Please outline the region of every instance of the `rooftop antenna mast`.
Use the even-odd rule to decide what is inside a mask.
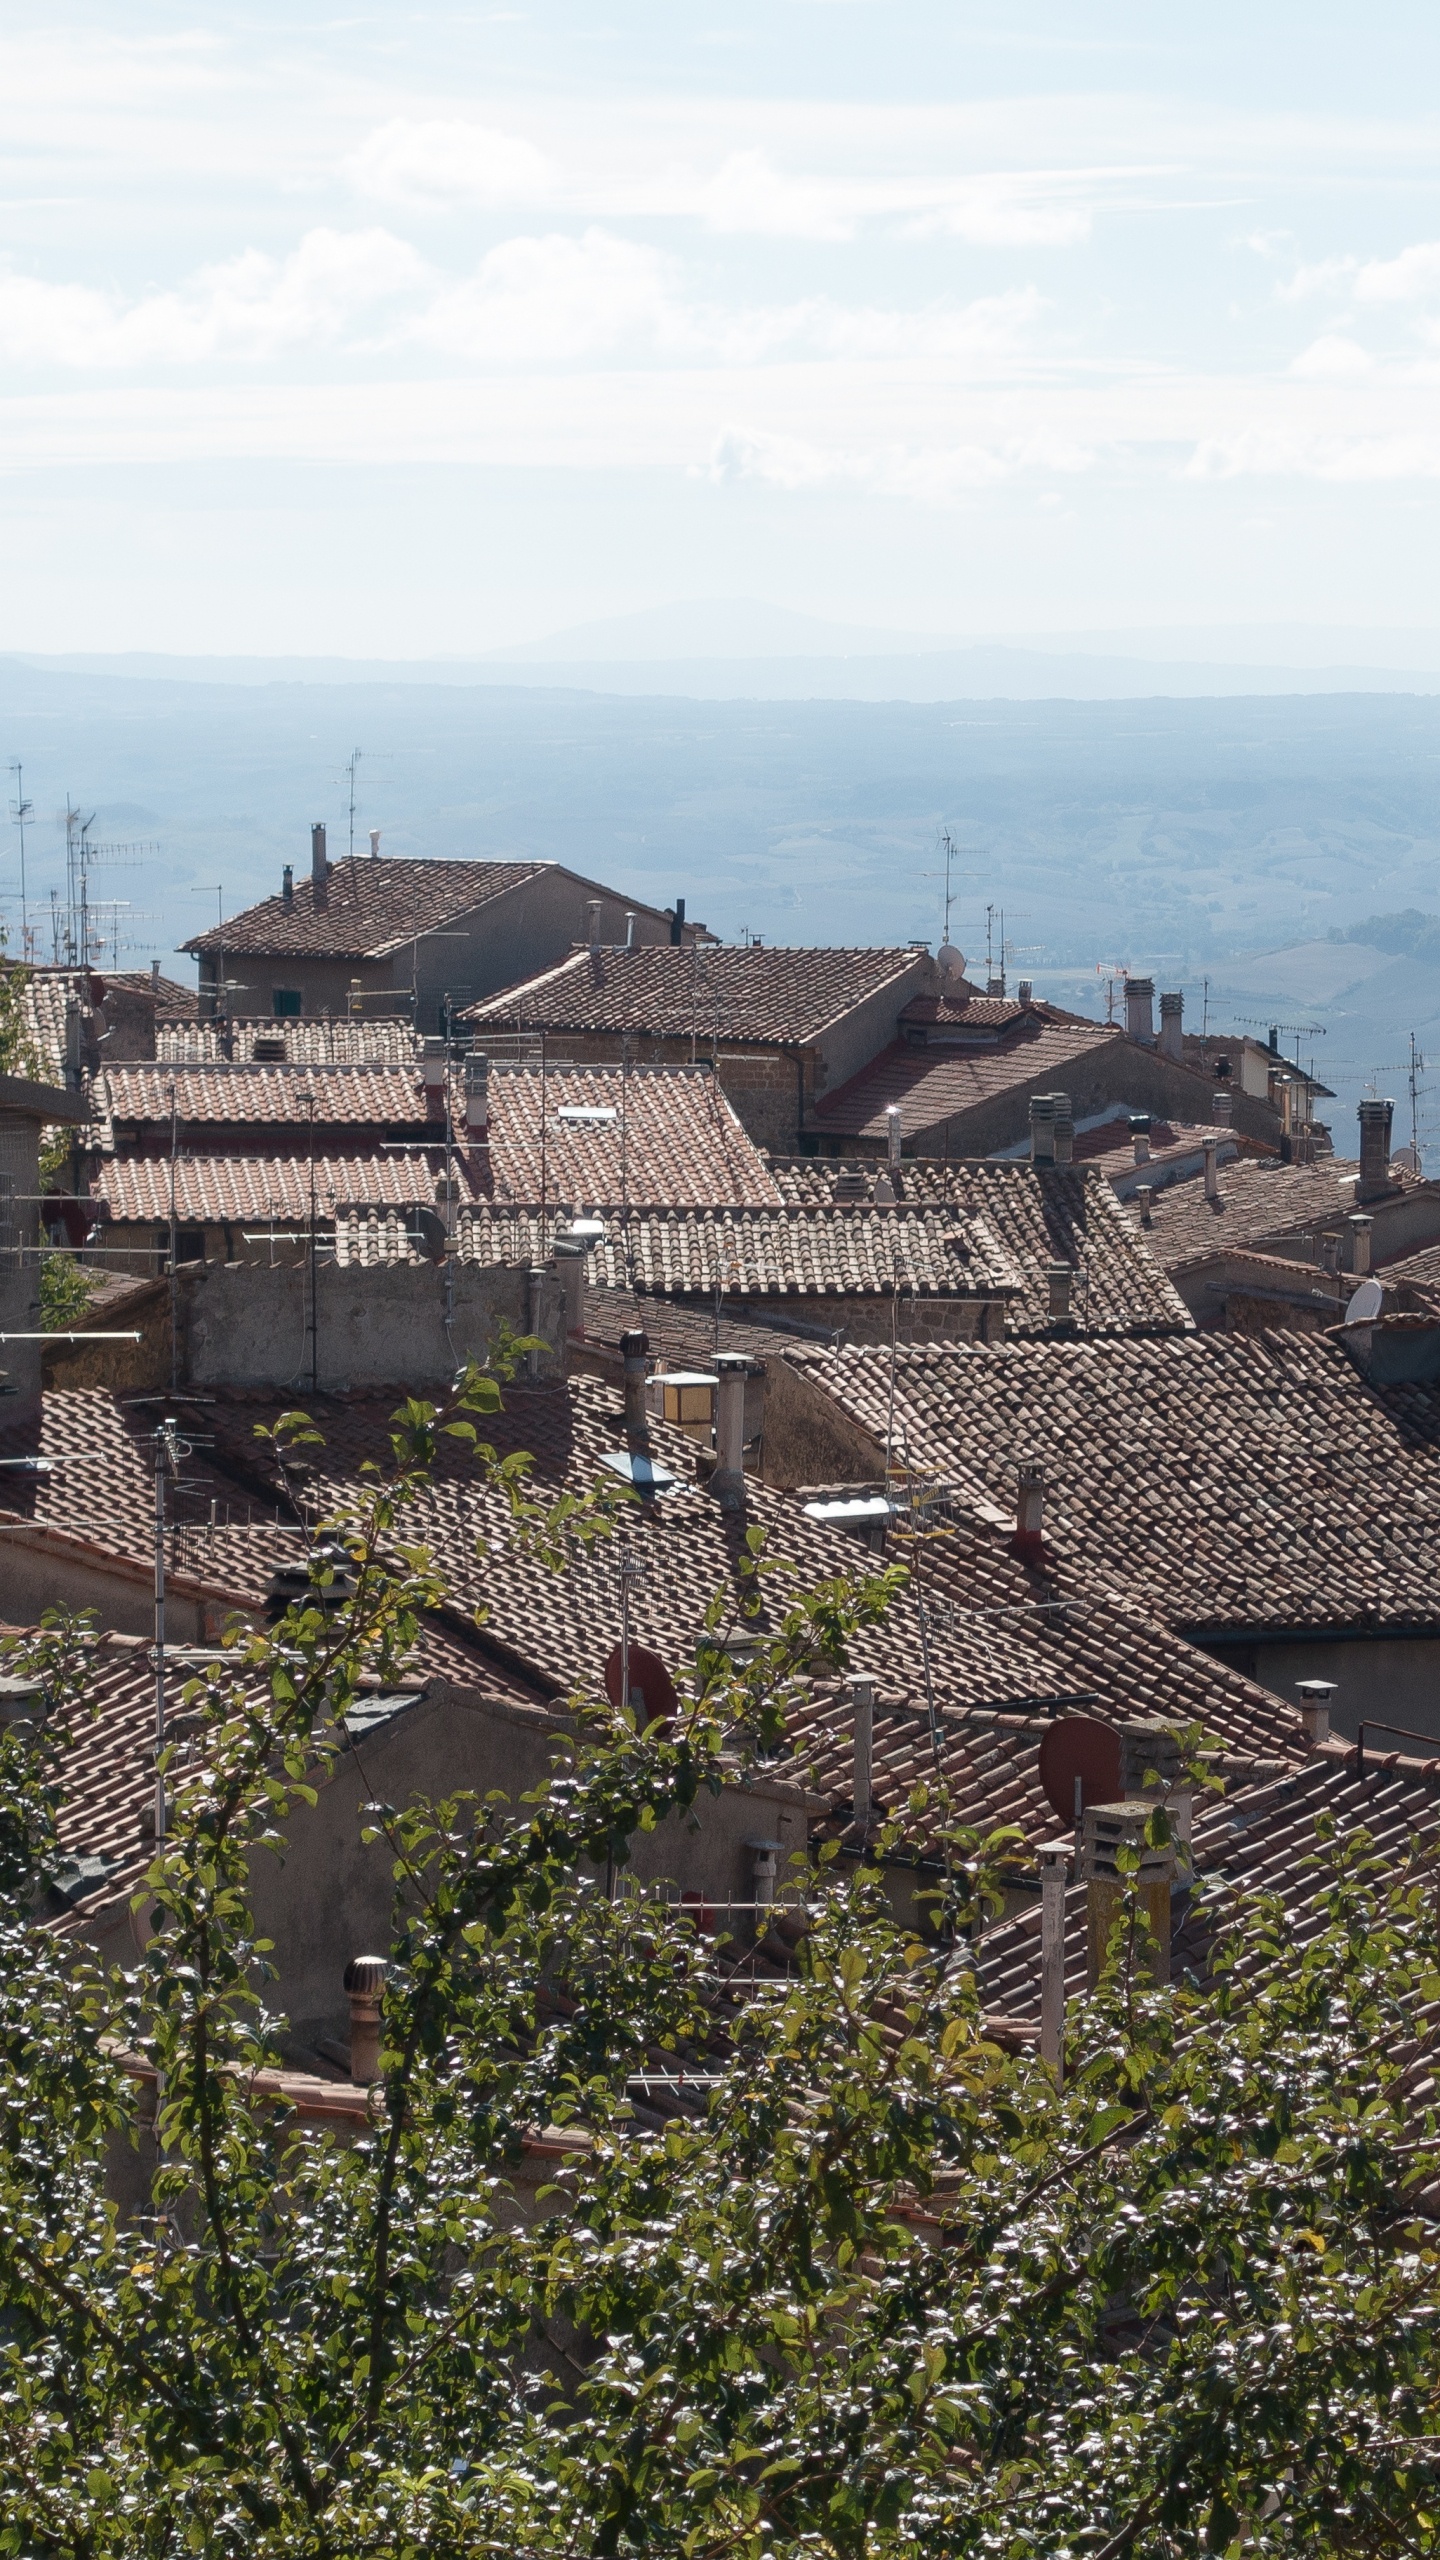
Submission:
[[[1409,1062],[1408,1079],[1411,1132],[1411,1147],[1414,1169],[1418,1175],[1422,1168],[1418,1131],[1419,1077],[1425,1066],[1425,1058],[1417,1047],[1413,1029],[1409,1035]]]
[[[363,752],[357,745],[343,770],[348,776],[349,787],[348,808],[349,832],[349,856],[353,861],[355,846],[355,823],[357,802],[356,793],[357,769]]]
[[[19,831],[20,894],[22,926],[21,956],[25,961],[33,958],[28,920],[25,832],[27,823],[34,817],[33,803],[24,796],[22,763],[16,759],[9,767],[16,779],[16,794],[11,804],[11,816]]]

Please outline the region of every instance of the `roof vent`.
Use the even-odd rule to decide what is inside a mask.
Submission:
[[[369,831],[370,855],[372,860],[380,860],[381,829],[375,828]]]

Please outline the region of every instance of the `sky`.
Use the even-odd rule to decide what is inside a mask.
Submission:
[[[480,654],[678,599],[742,597],[862,628],[949,636],[1315,623],[1356,635],[1440,624],[1440,15],[1409,0],[1385,6],[1018,0],[546,0],[494,9],[126,6],[9,0],[0,37],[0,561],[0,649],[421,657]]]

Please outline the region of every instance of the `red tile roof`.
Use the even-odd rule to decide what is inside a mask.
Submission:
[[[345,857],[330,866],[326,901],[317,906],[309,872],[296,877],[292,904],[274,896],[185,942],[183,950],[208,955],[326,956],[358,959],[383,957],[412,940],[478,908],[553,867],[535,862],[445,861]]]
[[[849,949],[657,944],[576,952],[556,967],[471,1007],[464,1017],[473,1027],[476,1047],[483,1048],[486,1026],[695,1038],[702,1056],[715,1038],[794,1046],[819,1039],[829,1027],[878,994],[893,988],[898,1006],[908,981],[927,960],[919,948]]]
[[[156,1058],[163,1066],[225,1061],[227,1042],[231,1061],[242,1064],[252,1060],[255,1043],[282,1040],[287,1064],[367,1064],[410,1067],[416,1055],[416,1035],[408,1009],[400,1016],[231,1017],[224,1026],[210,1018],[159,1019],[156,1029]]]
[[[152,1450],[145,1434],[154,1426],[155,1406],[145,1401],[128,1403],[106,1390],[46,1392],[38,1438],[14,1425],[0,1439],[0,1458],[36,1455],[53,1462],[54,1472],[33,1475],[14,1465],[0,1466],[0,1560],[10,1538],[32,1544],[36,1535],[110,1561],[127,1559],[148,1577],[153,1552],[154,1486]],[[274,1507],[237,1493],[234,1483],[213,1469],[201,1446],[186,1457],[184,1481],[171,1498],[168,1570],[177,1587],[221,1594],[241,1606],[262,1597],[275,1559]],[[205,1427],[197,1418],[197,1441]]]
[[[946,1210],[853,1208],[672,1210],[633,1208],[627,1221],[614,1214],[587,1261],[594,1284],[668,1296],[710,1295],[721,1285],[728,1295],[816,1299],[854,1295],[891,1297],[897,1288],[925,1297],[973,1298],[1023,1292],[1023,1278],[982,1219],[962,1222]],[[528,1264],[545,1251],[554,1220],[486,1204],[461,1217],[460,1247],[469,1260]]]
[[[990,1034],[1023,1020],[1095,1024],[1092,1017],[1081,1016],[1033,997],[1022,1001],[1018,996],[991,996],[964,983],[958,989],[951,987],[937,994],[922,994],[911,999],[900,1016],[901,1024]]]
[[[906,1159],[899,1169],[900,1192],[907,1205],[948,1203],[958,1224],[981,1221],[1019,1273],[1023,1294],[1007,1313],[1007,1329],[1015,1333],[1043,1332],[1050,1327],[1048,1265],[1063,1262],[1073,1270],[1072,1313],[1078,1330],[1089,1333],[1145,1329],[1188,1329],[1189,1315],[1134,1224],[1097,1171],[1077,1165],[1035,1168],[1023,1161]],[[834,1179],[857,1169],[842,1162],[793,1157],[771,1159],[771,1168],[786,1200],[818,1204],[832,1200]]]
[[[489,1075],[489,1182],[484,1182],[484,1160],[471,1150],[471,1180],[498,1202],[560,1201],[569,1205],[612,1206],[627,1198],[654,1207],[780,1206],[779,1188],[708,1067],[568,1068],[546,1072],[530,1066],[496,1066]],[[584,1112],[613,1114],[609,1120],[585,1121],[569,1116]],[[464,1097],[457,1085],[456,1124],[464,1128]]]
[[[1218,1200],[1208,1201],[1198,1178],[1169,1185],[1157,1192],[1152,1225],[1147,1234],[1151,1251],[1170,1269],[1200,1251],[1235,1244],[1254,1249],[1272,1241],[1297,1237],[1302,1230],[1320,1223],[1338,1224],[1358,1206],[1354,1197],[1358,1166],[1333,1158],[1310,1166],[1242,1160],[1220,1168]]]
[[[1126,1037],[1107,1025],[1043,1018],[1032,1012],[1007,1036],[974,1048],[916,1047],[902,1041],[891,1044],[845,1084],[821,1098],[808,1123],[820,1136],[887,1137],[887,1109],[899,1106],[902,1138],[916,1137],[1014,1090],[1061,1082],[1070,1064],[1107,1045],[1113,1046],[1118,1074]]]
[[[175,1168],[176,1218],[189,1225],[262,1218],[308,1218],[312,1193],[312,1170],[308,1155],[215,1154],[178,1157]],[[435,1202],[437,1181],[445,1171],[444,1140],[432,1149],[317,1157],[314,1167],[314,1194],[319,1214],[330,1219],[337,1204],[406,1205]],[[117,1157],[106,1162],[92,1183],[92,1196],[106,1204],[111,1219],[120,1224],[166,1222],[170,1216],[171,1168],[168,1155]],[[455,1158],[461,1200],[471,1198],[462,1159]]]
[[[204,1125],[263,1124],[304,1129],[312,1118],[318,1127],[359,1126],[406,1129],[426,1118],[425,1086],[416,1064],[261,1064],[217,1062],[202,1064],[128,1064],[102,1070],[95,1080],[92,1097],[97,1122],[163,1125],[167,1144],[173,1104],[183,1133]]]
[[[1058,1562],[1103,1573],[1171,1624],[1205,1637],[1315,1629],[1375,1634],[1440,1630],[1440,1388],[1371,1385],[1325,1334],[1272,1333],[1254,1337],[1213,1334],[1013,1345],[900,1347],[895,1366],[895,1429],[916,1465],[935,1471],[977,1498],[1013,1506],[1017,1462],[1036,1462],[1046,1470],[1045,1543]],[[890,1353],[858,1345],[831,1352],[797,1341],[785,1353],[884,1445],[889,1411]]]

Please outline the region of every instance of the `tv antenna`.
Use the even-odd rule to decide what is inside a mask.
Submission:
[[[939,833],[936,849],[944,855],[943,875],[939,870],[923,872],[919,876],[932,879],[945,878],[943,943],[948,946],[951,941],[950,925],[952,910],[957,898],[952,884],[954,880],[973,880],[983,877],[983,873],[972,871],[956,871],[954,865],[963,852],[983,853],[984,848],[962,848],[956,844],[949,829],[944,827]]]
[[[1408,1080],[1411,1132],[1411,1152],[1414,1170],[1418,1175],[1422,1170],[1422,1162],[1418,1133],[1418,1102],[1421,1088],[1418,1080],[1427,1062],[1418,1048],[1413,1030],[1409,1035],[1409,1057]]]
[[[9,769],[16,778],[16,794],[10,805],[10,814],[19,831],[20,892],[22,924],[21,956],[24,961],[31,958],[26,875],[25,840],[26,825],[34,816],[33,803],[24,796],[22,762],[16,760],[11,762]]]

